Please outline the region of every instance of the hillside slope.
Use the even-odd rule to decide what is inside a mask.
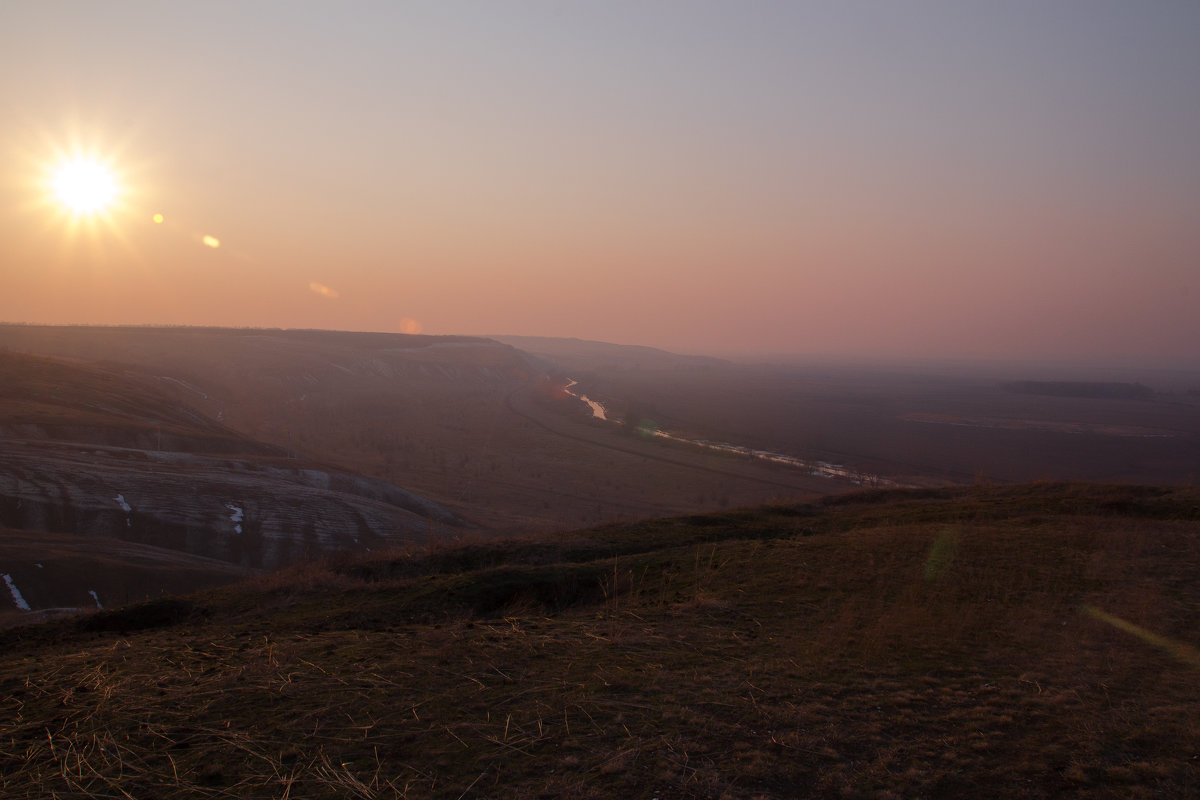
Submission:
[[[165,387],[126,369],[103,368],[85,363],[0,350],[0,438],[9,440],[74,442],[128,448],[261,456],[284,455],[283,451],[241,435],[181,403]]]
[[[781,497],[813,497],[854,487],[852,481],[811,476],[808,471],[649,440],[634,442],[620,427],[595,424],[583,403],[560,390],[570,375],[549,379],[545,360],[496,341],[472,337],[324,331],[199,328],[109,328],[0,325],[0,349],[83,362],[133,376],[246,438],[269,444],[292,456],[405,487],[478,526],[505,533],[571,529],[606,522],[762,503]]]
[[[1200,490],[1037,483],[1026,487],[866,492],[817,502],[604,527],[556,538],[425,550],[310,565],[237,587],[0,633],[0,790],[7,796],[582,798],[1011,797],[1183,797],[1200,791],[1200,637]]]
[[[248,569],[271,568],[338,550],[364,551],[429,536],[430,527],[463,529],[467,523],[432,501],[382,480],[331,469],[322,463],[291,458],[280,448],[253,440],[204,415],[175,395],[173,388],[192,394],[198,390],[128,370],[0,351],[0,526],[23,531],[110,538],[221,561]],[[23,536],[27,563],[40,560],[37,539]],[[58,596],[55,586],[31,587],[32,596]],[[18,539],[5,542],[11,559]],[[229,578],[230,570],[221,567],[213,576]],[[131,597],[141,597],[140,587],[130,584]],[[11,571],[10,561],[0,561],[0,572]],[[184,582],[178,590],[189,590],[201,584]],[[45,574],[36,571],[29,579],[39,581]],[[127,580],[141,581],[134,569]]]
[[[248,571],[234,565],[173,550],[109,538],[0,528],[0,571],[5,585],[0,587],[0,627],[32,623],[40,620],[148,600],[171,594],[181,594],[245,579]]]

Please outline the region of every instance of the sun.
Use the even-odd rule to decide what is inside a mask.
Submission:
[[[78,215],[91,215],[107,211],[117,197],[120,188],[117,178],[107,166],[98,160],[84,157],[77,157],[59,164],[52,172],[50,184],[55,200],[65,208]]]
[[[57,136],[45,130],[29,132],[27,142],[17,145],[16,153],[25,168],[13,176],[24,191],[17,207],[28,216],[29,227],[39,235],[57,241],[66,253],[85,246],[91,255],[98,255],[114,244],[131,251],[130,235],[137,219],[148,220],[149,214],[142,216],[147,192],[145,181],[146,161],[130,163],[128,156],[133,142],[127,139],[119,140],[114,148],[96,131],[86,136],[72,124],[64,134]]]

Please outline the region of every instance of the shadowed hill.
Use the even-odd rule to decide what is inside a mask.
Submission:
[[[282,450],[245,437],[179,403],[171,393],[130,370],[103,369],[80,362],[71,362],[0,350],[0,438],[87,443],[129,448],[249,455],[284,455]]]
[[[0,528],[0,571],[6,576],[0,590],[0,627],[109,607],[114,607],[233,582],[246,577],[248,571],[230,564],[177,551],[109,538],[15,530]]]
[[[278,797],[749,798],[840,797],[1188,797],[1200,783],[1197,677],[1200,672],[1200,490],[1040,483],[1032,486],[859,493],[820,501],[609,526],[559,537],[347,558],[294,569],[237,587],[0,633],[0,774],[7,794]]]
[[[430,527],[463,528],[468,524],[434,502],[381,480],[332,469],[318,462],[288,458],[283,450],[236,433],[173,396],[168,384],[194,396],[201,391],[175,378],[173,385],[134,371],[0,352],[0,525],[24,531],[111,538],[220,561],[243,568],[271,568],[338,550],[362,551],[429,536]],[[22,537],[30,563],[40,560],[36,537]],[[30,596],[58,597],[58,589],[49,587]],[[202,585],[183,579],[176,592]],[[35,610],[63,604],[49,599]],[[43,573],[33,572],[29,579],[43,581]]]

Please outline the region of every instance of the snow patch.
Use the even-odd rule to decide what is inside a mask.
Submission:
[[[4,574],[1,576],[8,587],[13,599],[14,603],[18,609],[25,611],[31,611],[31,608],[22,595],[16,586],[10,574]]]
[[[95,603],[98,610],[103,610],[103,606],[95,590],[89,590],[89,593],[93,599]]]
[[[226,504],[226,508],[231,512],[230,519],[235,525],[235,532],[241,534],[243,530],[241,523],[244,519],[244,511],[241,507],[230,504]]]

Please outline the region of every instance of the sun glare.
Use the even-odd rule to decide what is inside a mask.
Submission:
[[[77,158],[61,165],[53,173],[51,184],[55,198],[61,204],[76,214],[90,214],[104,212],[113,202],[118,192],[118,186],[116,178],[106,166],[98,161],[81,158]]]

